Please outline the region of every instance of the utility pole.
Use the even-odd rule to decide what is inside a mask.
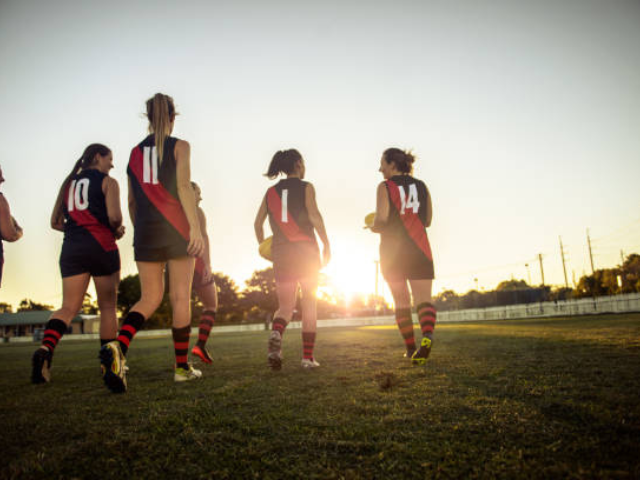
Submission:
[[[527,270],[528,280],[528,286],[531,287],[531,276],[529,267],[529,263],[526,263],[525,266]]]
[[[620,250],[621,262],[621,266],[625,265],[624,264],[624,253],[622,249]]]
[[[587,229],[587,240],[589,252],[591,266],[592,272],[592,276],[595,272],[594,271],[594,267],[592,251],[589,233],[589,229]]]
[[[559,237],[560,245],[560,250],[563,267],[563,270],[565,282],[565,286],[567,289],[569,288],[567,275],[565,261],[563,246],[560,235]]]
[[[545,284],[544,274],[542,258],[542,254],[540,254],[538,255],[540,267],[541,272],[542,286],[546,285]]]

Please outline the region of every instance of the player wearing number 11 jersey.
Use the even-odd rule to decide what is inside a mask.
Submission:
[[[424,364],[430,353],[433,333],[436,320],[436,312],[431,300],[432,281],[434,277],[433,257],[426,231],[431,222],[432,214],[432,206],[429,192],[425,184],[412,176],[414,155],[396,148],[389,148],[382,154],[379,171],[383,174],[384,180],[378,187],[376,213],[372,230],[381,234],[380,253],[380,262],[383,275],[389,286],[394,298],[396,321],[404,340],[407,351],[406,356],[412,358],[413,364]],[[423,336],[420,348],[416,350],[413,328],[411,301],[411,295],[416,309]],[[412,287],[410,295],[407,283]]]
[[[60,259],[60,267],[63,280],[63,303],[61,308],[53,313],[46,325],[42,345],[32,356],[32,383],[50,382],[50,371],[54,349],[81,307],[91,276],[94,281],[101,318],[100,335],[102,345],[114,339],[117,331],[116,298],[120,272],[120,259],[116,241],[124,232],[120,207],[119,190],[117,182],[107,174],[113,166],[111,150],[104,145],[92,144],[86,149],[61,187],[51,218],[51,227],[64,232],[64,238]]]

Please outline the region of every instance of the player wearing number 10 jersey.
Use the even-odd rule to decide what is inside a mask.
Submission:
[[[271,229],[273,233],[273,240],[271,248],[279,307],[274,314],[273,328],[269,338],[268,351],[268,363],[273,370],[280,370],[282,362],[281,349],[282,335],[293,314],[298,283],[301,287],[303,357],[301,365],[306,368],[314,368],[319,366],[313,355],[316,333],[316,292],[319,270],[321,265],[319,251],[314,230],[317,231],[324,245],[323,258],[325,265],[330,259],[330,247],[323,220],[316,203],[314,186],[303,180],[305,175],[305,165],[301,154],[294,149],[277,152],[272,159],[266,176],[273,179],[283,172],[287,177],[268,189],[257,214],[254,225],[258,244],[264,241],[263,225],[268,215]]]
[[[123,235],[122,216],[120,208],[119,189],[117,182],[107,174],[113,168],[111,151],[105,145],[93,144],[86,149],[61,187],[51,218],[51,224],[54,229],[64,231],[64,239],[60,259],[60,267],[63,280],[63,303],[61,308],[53,313],[46,325],[42,345],[32,356],[32,383],[44,383],[49,381],[51,365],[54,349],[81,307],[91,276],[94,281],[101,318],[100,335],[102,345],[115,338],[117,330],[116,299],[120,270],[120,260],[116,240]]]
[[[431,302],[432,281],[434,277],[433,257],[426,231],[431,222],[432,214],[431,197],[425,184],[412,176],[414,155],[396,148],[389,148],[382,154],[379,171],[383,174],[384,180],[378,187],[376,213],[372,230],[381,234],[380,251],[380,260],[383,276],[388,283],[394,299],[397,323],[404,340],[407,351],[406,356],[412,358],[413,364],[424,364],[431,350],[432,337],[436,319],[435,309]],[[420,348],[416,350],[413,329],[411,302],[412,294],[423,336]],[[412,287],[410,295],[407,283]]]

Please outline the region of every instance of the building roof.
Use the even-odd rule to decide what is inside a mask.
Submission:
[[[52,312],[47,310],[41,311],[29,311],[14,313],[0,313],[0,326],[38,325],[43,325],[47,323]],[[72,321],[73,323],[82,322],[83,320],[83,316],[77,315]]]

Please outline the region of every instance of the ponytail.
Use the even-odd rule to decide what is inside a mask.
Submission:
[[[81,157],[76,162],[73,168],[69,174],[65,179],[62,186],[62,190],[66,189],[73,176],[79,173],[83,170],[92,166],[97,154],[105,156],[112,152],[109,148],[102,144],[95,143],[88,146],[84,151]]]
[[[157,93],[151,98],[146,101],[147,116],[149,121],[149,131],[155,135],[155,144],[159,163],[163,161],[164,147],[164,142],[166,138],[170,133],[171,123],[175,117],[175,109],[173,99],[169,96],[161,93]]]
[[[390,148],[385,150],[383,154],[385,161],[390,164],[394,164],[396,169],[401,173],[409,175],[413,173],[413,164],[415,161],[415,156],[409,151],[404,151],[400,149],[396,148]]]
[[[280,173],[289,174],[294,172],[296,163],[303,160],[302,155],[295,149],[289,149],[287,150],[281,150],[275,153],[269,165],[268,170],[264,175],[271,179],[276,178]]]

